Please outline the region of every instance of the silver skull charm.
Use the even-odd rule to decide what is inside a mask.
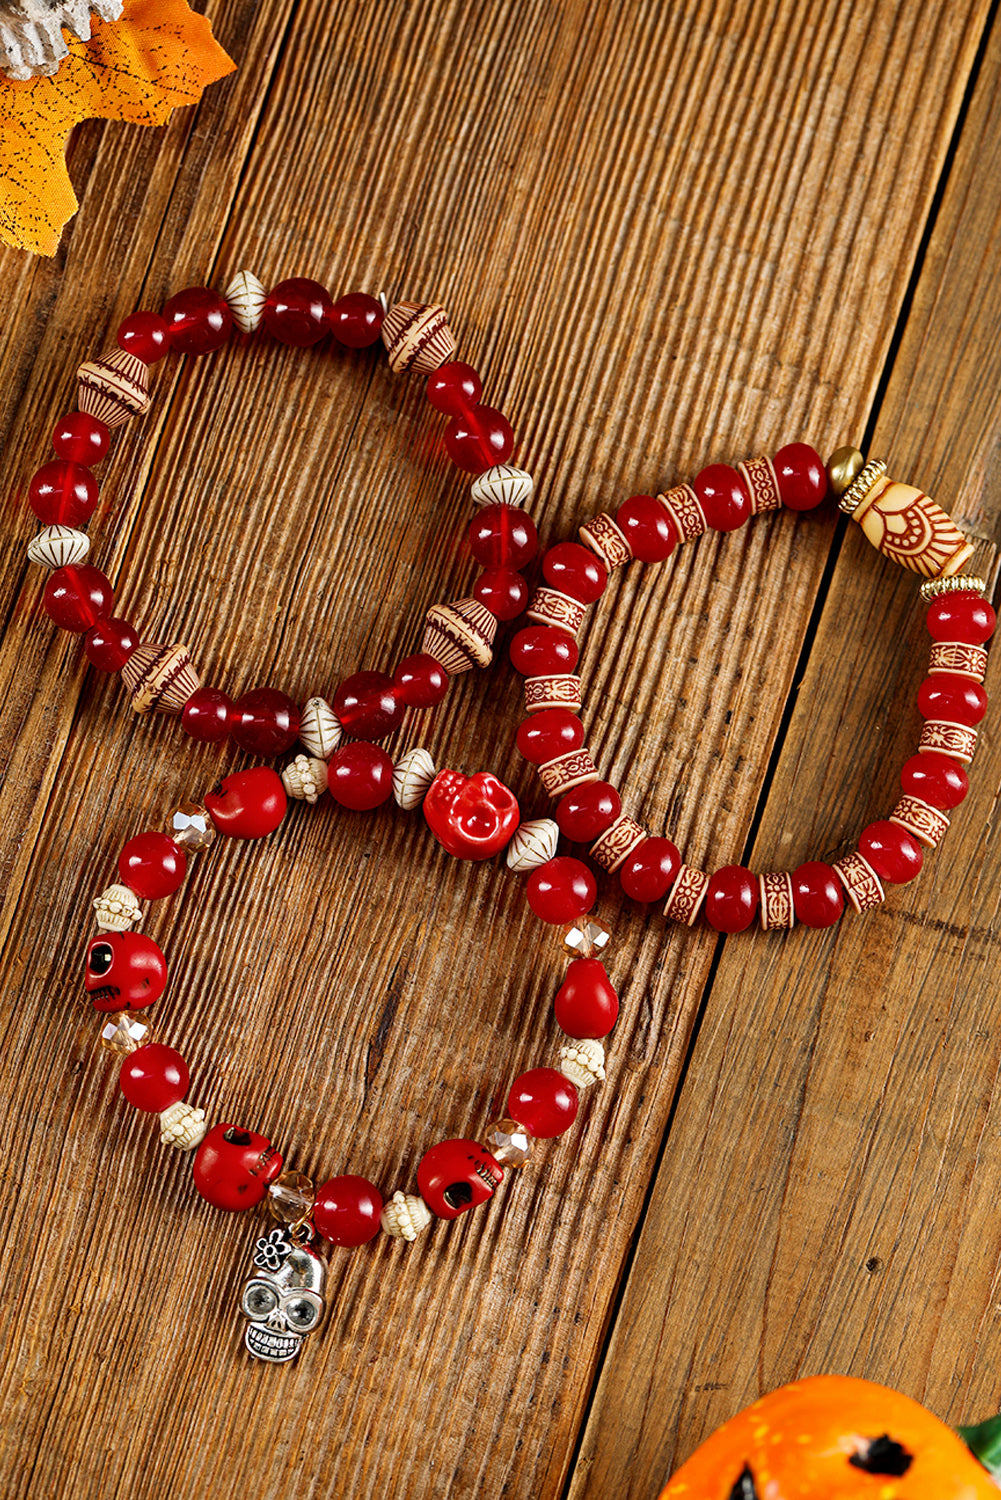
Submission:
[[[250,1354],[260,1360],[275,1363],[289,1362],[298,1354],[304,1339],[318,1328],[325,1309],[324,1293],[326,1268],[322,1258],[306,1244],[296,1244],[283,1226],[256,1241],[253,1255],[254,1273],[243,1289],[241,1311],[248,1320],[244,1341]]]

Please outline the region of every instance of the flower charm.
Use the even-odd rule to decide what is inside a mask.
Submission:
[[[255,1243],[253,1254],[253,1264],[259,1268],[274,1272],[280,1268],[292,1253],[294,1246],[285,1236],[281,1227],[277,1227],[267,1236],[258,1239]]]

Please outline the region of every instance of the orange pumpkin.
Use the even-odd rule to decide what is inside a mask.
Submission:
[[[660,1500],[832,1500],[998,1500],[999,1486],[971,1451],[972,1447],[991,1464],[998,1419],[964,1430],[971,1446],[912,1399],[868,1381],[840,1376],[817,1376],[787,1385],[757,1401],[719,1428],[673,1476]]]

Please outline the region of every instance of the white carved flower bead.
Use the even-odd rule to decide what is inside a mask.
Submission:
[[[324,761],[328,760],[341,743],[342,727],[328,702],[321,697],[312,697],[305,703],[302,712],[299,734],[300,741],[311,754]]]
[[[328,782],[327,764],[321,758],[299,754],[280,774],[287,793],[292,798],[305,801],[313,805],[327,788]]]
[[[267,294],[264,287],[254,273],[243,270],[236,273],[230,281],[223,294],[226,301],[229,305],[235,322],[242,331],[249,334],[257,330],[261,322]]]
[[[382,1229],[391,1236],[410,1241],[415,1240],[418,1234],[426,1228],[431,1221],[432,1215],[421,1197],[413,1195],[407,1195],[397,1190],[383,1208],[380,1220]]]
[[[522,506],[532,495],[534,483],[530,474],[512,465],[502,464],[493,467],[478,475],[471,485],[471,494],[475,504],[483,506],[500,503],[512,506]]]
[[[194,1108],[184,1101],[178,1101],[159,1114],[161,1129],[161,1144],[173,1146],[183,1151],[190,1151],[200,1144],[207,1132],[204,1109]]]
[[[98,929],[102,931],[126,931],[141,919],[141,905],[135,894],[129,887],[116,883],[105,890],[93,902]]]
[[[579,1088],[585,1089],[597,1081],[605,1079],[604,1061],[605,1057],[604,1048],[600,1042],[594,1039],[571,1040],[561,1047],[559,1053],[559,1071]]]
[[[412,810],[419,807],[436,773],[434,761],[426,749],[419,747],[407,752],[393,768],[393,791],[396,802],[404,810]]]
[[[58,568],[79,563],[90,551],[90,540],[86,533],[64,525],[53,525],[45,528],[28,543],[27,552],[30,561],[54,570]]]
[[[559,834],[559,828],[555,820],[544,818],[521,823],[515,832],[508,846],[506,858],[508,867],[513,871],[523,873],[538,867],[552,859],[556,853]]]

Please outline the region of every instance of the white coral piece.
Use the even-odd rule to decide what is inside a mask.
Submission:
[[[523,822],[515,832],[507,848],[506,861],[512,871],[522,873],[538,867],[552,859],[556,853],[559,834],[559,828],[555,820],[545,818]]]
[[[321,697],[311,697],[303,707],[299,732],[299,740],[311,754],[324,761],[328,760],[341,743],[342,735],[342,726],[327,701]]]
[[[411,1242],[431,1223],[432,1215],[421,1196],[407,1195],[397,1190],[383,1208],[380,1220],[382,1229],[391,1236]]]
[[[34,76],[52,76],[68,53],[68,47],[62,33],[64,27],[83,42],[91,37],[91,11],[105,21],[117,20],[122,11],[122,0],[62,0],[20,0],[20,3],[6,5],[0,16],[0,69],[13,81],[25,81]]]
[[[409,811],[419,807],[436,774],[435,764],[429,752],[420,746],[405,753],[393,768],[393,791],[396,802],[403,809]]]
[[[594,1039],[572,1040],[559,1049],[559,1071],[579,1088],[585,1089],[597,1081],[603,1081],[606,1076],[604,1067],[605,1053],[602,1044]]]
[[[142,913],[140,902],[133,891],[129,887],[116,883],[105,890],[93,901],[98,930],[118,932],[127,930],[140,920]]]
[[[522,506],[532,495],[534,482],[530,474],[512,465],[503,464],[492,467],[481,474],[471,483],[471,494],[475,504],[483,506],[499,503],[517,507]]]
[[[267,294],[263,285],[253,272],[241,270],[232,277],[223,294],[226,301],[229,305],[235,322],[244,333],[252,333],[257,330],[261,322]]]
[[[190,1151],[200,1144],[207,1132],[204,1109],[194,1108],[184,1101],[178,1101],[159,1114],[161,1129],[161,1144],[173,1146],[183,1151]]]
[[[325,761],[319,758],[299,754],[280,774],[288,796],[314,804],[327,788],[328,782],[327,766]]]

